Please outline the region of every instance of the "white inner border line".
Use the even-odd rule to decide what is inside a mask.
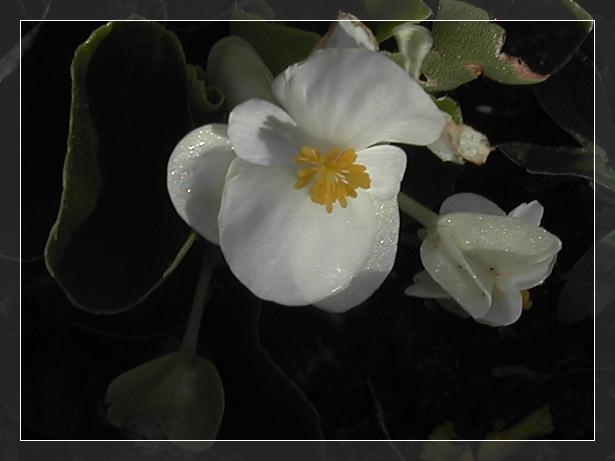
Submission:
[[[595,303],[595,253],[596,225],[595,214],[596,208],[595,153],[596,131],[596,106],[595,102],[596,94],[596,19],[587,20],[577,19],[528,19],[448,20],[426,19],[420,22],[488,22],[492,23],[505,22],[592,22],[593,44],[593,59],[594,75],[593,96],[594,100],[593,109],[594,157],[594,193],[593,197],[594,215],[594,247],[593,255],[594,259],[593,334],[594,345],[593,356],[593,376],[594,380],[593,411],[594,420],[593,431],[593,439],[454,439],[450,440],[442,439],[435,440],[431,439],[223,439],[201,440],[165,439],[22,439],[21,408],[22,395],[21,390],[21,333],[22,329],[21,320],[22,295],[21,291],[22,283],[22,239],[21,176],[22,172],[21,155],[22,124],[21,101],[22,90],[21,85],[22,70],[21,61],[21,41],[22,37],[21,28],[23,22],[31,23],[36,22],[87,22],[104,23],[112,21],[117,22],[263,22],[321,22],[334,23],[337,19],[323,19],[269,20],[263,19],[246,20],[212,19],[208,20],[152,19],[94,19],[84,20],[46,19],[40,20],[20,19],[20,36],[19,93],[20,109],[19,132],[20,136],[19,145],[20,154],[19,169],[19,220],[19,284],[19,322],[20,326],[19,337],[20,358],[19,369],[19,384],[20,442],[192,442],[196,443],[205,441],[220,442],[382,442],[386,443],[395,442],[565,442],[596,442],[596,326]],[[375,22],[397,22],[401,20],[367,20],[362,22],[366,23]],[[341,20],[346,23],[353,20]]]

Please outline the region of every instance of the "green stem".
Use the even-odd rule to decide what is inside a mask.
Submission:
[[[185,351],[192,352],[196,352],[200,329],[203,315],[204,307],[208,300],[210,291],[209,289],[212,275],[219,262],[219,256],[212,251],[203,251],[200,274],[198,280],[191,310],[186,328],[184,334],[181,348]]]
[[[413,218],[426,228],[433,226],[438,218],[438,215],[401,191],[398,196],[399,207],[401,211]]]

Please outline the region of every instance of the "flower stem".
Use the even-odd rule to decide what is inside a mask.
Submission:
[[[413,218],[426,228],[433,226],[438,218],[438,215],[401,191],[398,196],[399,207],[401,211]]]
[[[214,270],[220,262],[219,256],[215,252],[208,249],[203,252],[201,264],[201,268],[198,280],[191,310],[186,328],[184,334],[181,349],[192,353],[196,351],[204,307],[209,297],[210,292],[209,288],[212,275]]]

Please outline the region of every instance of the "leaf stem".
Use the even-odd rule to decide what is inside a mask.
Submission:
[[[426,228],[432,227],[438,218],[438,215],[421,204],[403,192],[399,192],[398,199],[400,210],[420,223]]]
[[[208,248],[203,252],[201,264],[201,268],[196,288],[192,306],[187,325],[183,337],[181,349],[185,351],[195,353],[197,346],[204,308],[208,300],[210,292],[210,284],[213,272],[220,262],[220,259],[217,253]]]

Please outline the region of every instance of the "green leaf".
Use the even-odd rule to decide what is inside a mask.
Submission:
[[[117,377],[109,386],[104,400],[109,406],[106,417],[111,424],[139,438],[162,438],[172,440],[188,440],[203,441],[199,445],[183,443],[183,447],[201,450],[209,449],[214,442],[205,442],[215,439],[221,422],[224,410],[224,390],[218,373],[215,367],[209,360],[189,352],[179,351],[161,357],[141,365]]]
[[[582,20],[587,33],[591,32],[593,28],[593,17],[584,9],[577,3],[573,0],[561,0],[564,5],[576,19]]]
[[[369,24],[374,31],[377,41],[382,42],[393,36],[393,30],[395,26],[405,22],[420,22],[428,18],[432,15],[432,11],[426,3],[422,0],[404,0],[400,1],[390,0],[364,0],[364,4],[367,12],[366,20],[377,21]],[[397,21],[381,21],[383,20],[399,20]]]
[[[487,77],[498,82],[508,84],[534,84],[545,80],[548,76],[533,72],[522,59],[502,53],[505,36],[505,30],[497,24],[488,22],[489,16],[484,10],[456,0],[441,0],[436,18],[445,22],[435,22],[432,31],[434,43],[432,51],[425,58],[422,69],[426,79],[425,88],[432,92],[448,91],[472,80],[483,74]]]
[[[608,162],[605,151],[598,146],[591,144],[582,148],[566,146],[545,146],[526,143],[511,142],[496,145],[506,156],[519,165],[525,168],[531,173],[577,176],[594,181],[594,149],[595,151],[595,179],[597,183],[610,190],[615,192],[615,171]]]
[[[182,136],[193,128],[190,110],[190,88],[183,51],[177,38],[158,24],[147,22],[118,22],[101,26],[77,49],[72,65],[72,99],[68,146],[64,167],[63,193],[59,213],[48,239],[45,254],[47,268],[75,305],[94,313],[113,313],[132,307],[143,299],[168,276],[189,248],[194,238],[172,206],[166,188],[166,165],[171,151]]]
[[[494,443],[480,443],[478,450],[477,459],[484,460],[503,460],[509,458],[514,452],[518,450],[518,445],[512,444],[504,444],[503,440],[537,439],[546,436],[554,431],[552,416],[548,406],[543,406],[514,424],[502,430],[486,434],[485,439],[494,441]]]
[[[615,193],[615,169],[607,152],[602,146],[593,142],[594,130],[594,106],[593,99],[594,84],[598,90],[602,87],[599,79],[595,81],[593,63],[584,55],[577,52],[563,69],[547,81],[533,88],[534,93],[543,110],[564,130],[570,134],[582,147],[561,147],[539,146],[521,143],[509,143],[498,146],[508,157],[532,173],[565,174],[580,176],[593,181],[595,172],[595,182]],[[602,138],[602,142],[609,142],[608,136],[598,132],[598,138]]]
[[[294,28],[278,23],[259,21],[235,21],[231,21],[231,34],[241,37],[249,43],[258,53],[269,68],[274,76],[280,73],[290,65],[305,59],[310,53],[321,38],[318,34]],[[252,15],[238,10],[233,14],[233,19],[253,19]]]
[[[442,111],[446,113],[451,116],[454,122],[459,124],[463,124],[463,120],[462,113],[461,109],[458,103],[452,98],[448,96],[433,99],[438,108]]]
[[[611,191],[615,192],[615,170],[613,166],[613,145],[610,134],[612,130],[612,125],[608,123],[609,117],[600,117],[596,122],[596,133],[597,141],[594,148],[594,110],[598,113],[608,113],[608,108],[600,106],[605,103],[605,98],[599,97],[605,92],[599,76],[594,74],[594,66],[590,59],[578,51],[566,66],[549,80],[533,88],[535,96],[543,109],[561,128],[569,133],[585,150],[588,156],[587,163],[591,163],[595,155],[595,165],[591,165],[595,170],[596,182]],[[593,98],[595,90],[597,97]],[[594,109],[594,99],[597,107]],[[589,170],[589,164],[584,169]]]
[[[519,142],[511,142],[496,145],[505,155],[519,165],[524,167],[531,173],[574,175],[588,179],[593,179],[593,159],[591,155],[585,148],[581,148],[565,146],[545,146]]]

